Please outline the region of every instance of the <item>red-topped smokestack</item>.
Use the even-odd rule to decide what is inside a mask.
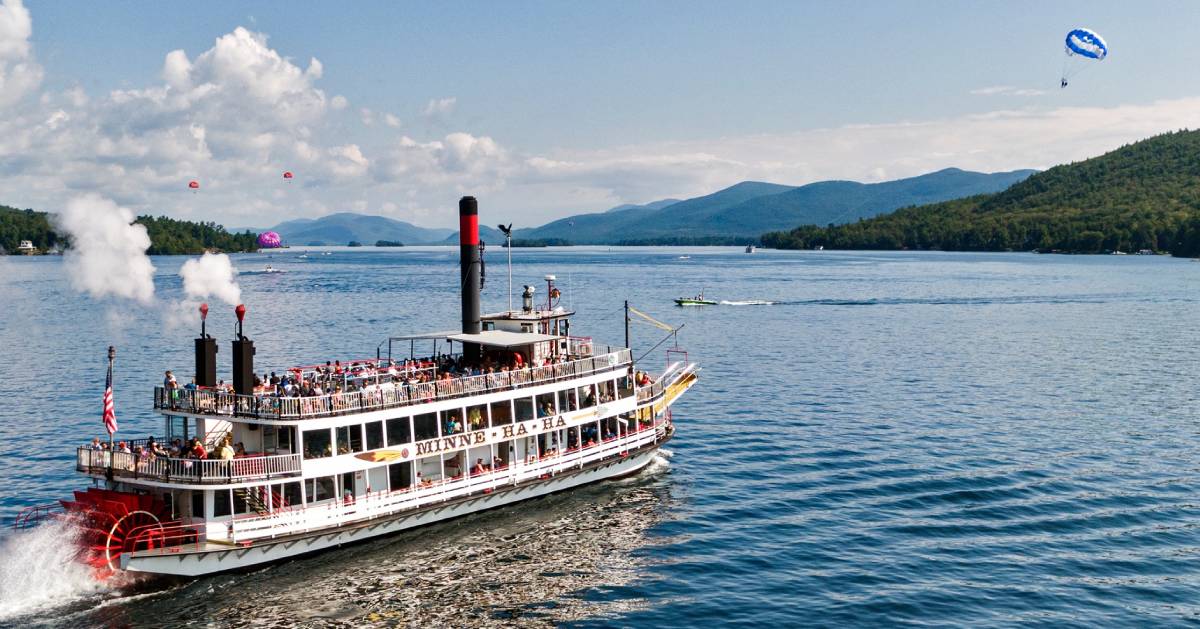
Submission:
[[[466,334],[479,334],[481,330],[481,310],[480,303],[481,281],[481,257],[478,224],[478,207],[475,197],[468,196],[462,198],[459,203],[460,231],[460,266],[462,297],[462,332]],[[463,350],[465,358],[477,360],[479,353],[479,346],[475,344],[465,344]]]

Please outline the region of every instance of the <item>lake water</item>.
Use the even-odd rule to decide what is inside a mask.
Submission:
[[[64,531],[0,532],[0,625],[345,625],[567,624],[576,626],[817,625],[1175,625],[1200,619],[1200,466],[1198,418],[1200,264],[1166,257],[760,251],[750,256],[732,248],[515,250],[514,282],[544,287],[543,274],[557,273],[566,304],[580,311],[571,330],[617,344],[623,340],[621,300],[682,328],[679,342],[703,368],[699,384],[674,407],[678,434],[648,473],[244,574],[106,590],[68,564]],[[162,313],[180,296],[179,257],[156,258],[159,307],[145,307],[87,298],[72,291],[59,258],[0,258],[0,517],[7,521],[23,506],[62,498],[85,483],[73,473],[73,447],[103,433],[99,415],[107,345],[118,346],[116,406],[123,436],[162,434],[150,394],[166,367],[190,374],[192,329],[171,327]],[[287,273],[240,275],[259,371],[335,358],[369,357],[386,335],[457,327],[457,252],[447,248],[318,252],[234,256],[243,273],[271,264]],[[488,252],[484,309],[503,309],[506,297],[503,250]],[[221,366],[227,374],[233,309],[214,305],[208,330],[222,339]],[[701,290],[726,305],[681,310],[670,299]],[[635,356],[663,338],[657,328],[634,324]],[[643,359],[654,370],[665,363],[664,345]]]

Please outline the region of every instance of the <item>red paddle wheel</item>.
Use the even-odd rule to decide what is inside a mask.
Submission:
[[[142,542],[145,537],[131,536],[130,533],[156,527],[161,529],[164,522],[170,521],[170,514],[165,504],[154,496],[94,488],[90,488],[85,491],[74,491],[75,501],[61,501],[69,518],[74,519],[80,530],[79,544],[81,560],[93,567],[98,578],[105,579],[112,575],[120,566],[120,554],[140,549],[134,547],[135,539]]]

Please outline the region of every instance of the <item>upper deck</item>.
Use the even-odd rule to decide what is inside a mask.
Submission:
[[[355,390],[307,396],[285,396],[274,390],[247,395],[209,389],[165,388],[155,387],[154,408],[166,414],[174,413],[225,418],[232,417],[272,421],[305,420],[397,408],[499,391],[520,389],[605,372],[626,370],[633,364],[630,349],[603,346],[594,348],[589,341],[586,345],[571,343],[573,359],[551,364],[476,375],[456,376],[444,373],[428,382],[404,381],[413,373],[427,368],[401,364],[381,366],[368,375],[352,376],[360,381]],[[598,349],[603,350],[602,354],[580,357]]]

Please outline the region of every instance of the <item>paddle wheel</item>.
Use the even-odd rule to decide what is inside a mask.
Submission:
[[[170,524],[170,513],[164,502],[150,495],[116,491],[89,487],[86,491],[74,491],[74,501],[63,500],[62,504],[67,516],[75,522],[80,531],[79,543],[81,560],[93,567],[98,578],[105,579],[112,575],[120,566],[120,556],[124,553],[142,549],[134,546],[146,544],[147,536],[130,534],[156,528],[161,530],[165,524]]]

